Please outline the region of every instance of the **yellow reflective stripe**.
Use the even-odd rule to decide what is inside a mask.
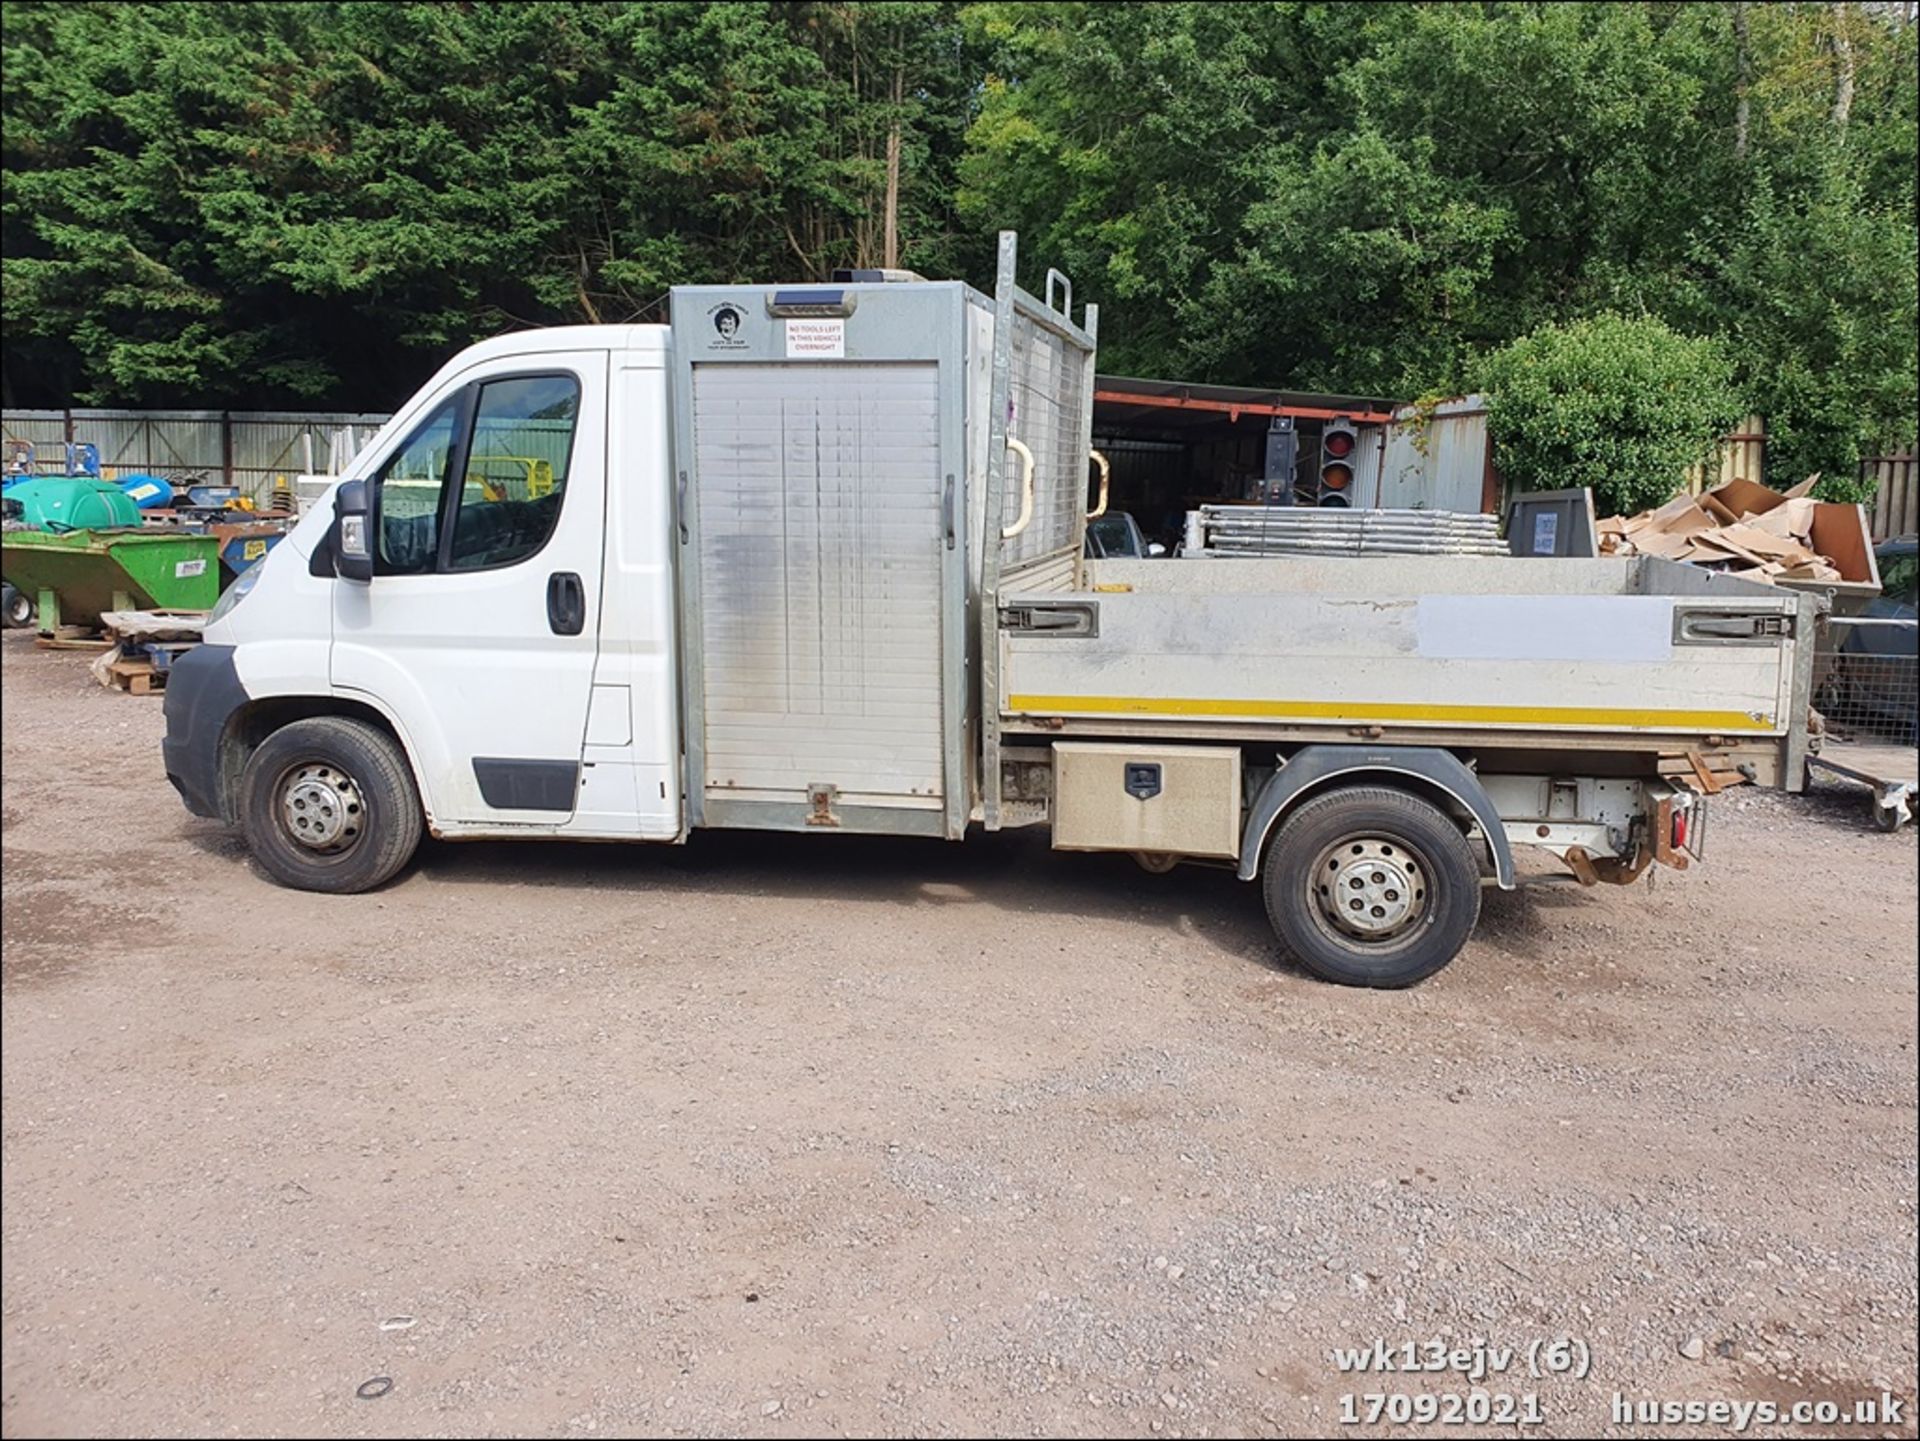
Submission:
[[[1008,710],[1024,713],[1133,716],[1335,720],[1356,724],[1387,722],[1439,723],[1443,722],[1725,732],[1773,730],[1772,716],[1739,711],[1638,709],[1471,704],[1366,703],[1158,697],[1016,695],[1008,696]]]

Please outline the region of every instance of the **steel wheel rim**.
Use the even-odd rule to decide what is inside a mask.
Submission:
[[[367,829],[366,798],[354,778],[342,767],[331,761],[305,760],[286,767],[276,783],[274,795],[275,811],[283,834],[306,853],[329,860],[337,860],[354,850],[363,840]]]
[[[1344,945],[1383,949],[1395,947],[1420,928],[1432,914],[1433,871],[1423,853],[1400,838],[1373,833],[1353,833],[1321,849],[1306,879],[1306,907],[1323,933]]]

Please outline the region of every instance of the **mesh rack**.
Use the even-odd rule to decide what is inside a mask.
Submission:
[[[1847,617],[1831,616],[1822,628],[1815,655],[1814,704],[1824,719],[1827,735],[1832,739],[1914,747],[1920,711],[1920,656],[1917,652],[1917,621],[1910,618]]]

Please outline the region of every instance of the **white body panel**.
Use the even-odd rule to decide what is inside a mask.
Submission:
[[[684,834],[679,728],[680,695],[674,587],[674,522],[663,332],[649,332],[654,345],[612,353],[610,374],[609,477],[599,645],[584,753],[582,800],[567,834],[675,841]]]
[[[254,584],[257,594],[247,606],[206,627],[205,638],[212,643],[236,645],[236,670],[249,695],[258,699],[326,693],[332,634],[332,592],[337,582],[330,577],[314,577],[308,573],[309,559],[332,523],[331,501],[311,507],[278,546],[257,563]]]

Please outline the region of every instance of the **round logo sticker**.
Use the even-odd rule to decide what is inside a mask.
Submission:
[[[709,313],[717,338],[715,344],[723,346],[743,345],[744,341],[739,338],[739,332],[746,316],[741,308],[731,303],[722,303],[712,309]]]

